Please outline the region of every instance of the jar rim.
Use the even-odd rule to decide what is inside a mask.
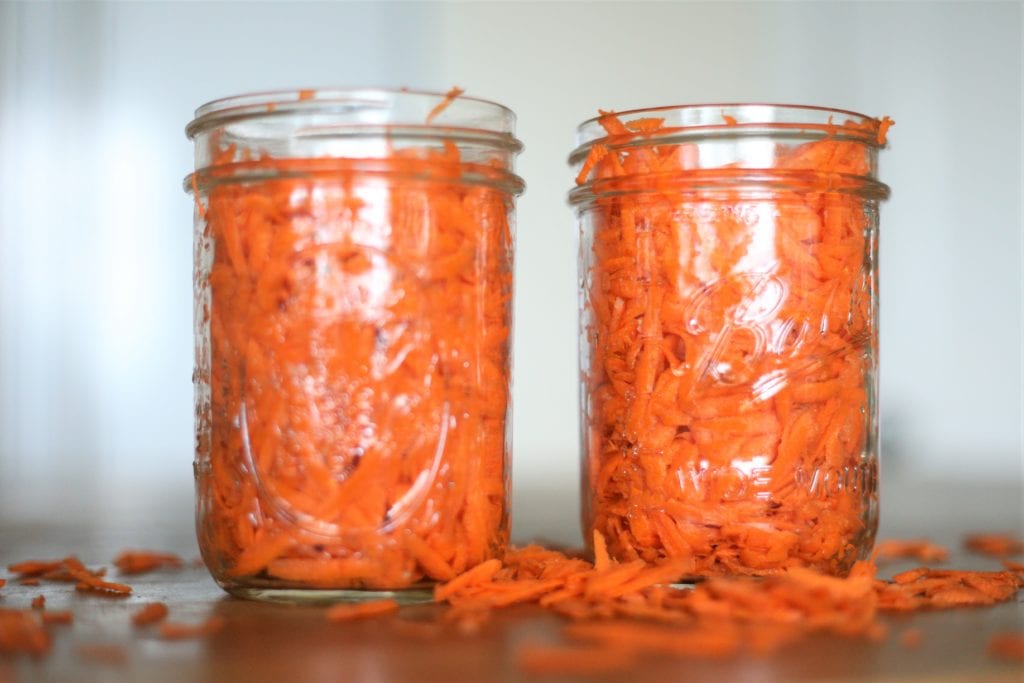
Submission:
[[[186,127],[186,135],[192,139],[214,126],[236,120],[292,114],[327,114],[355,130],[364,128],[429,129],[505,139],[507,147],[522,147],[514,137],[516,115],[511,109],[497,102],[463,94],[458,88],[447,93],[403,88],[326,87],[320,88],[270,90],[229,96],[209,101],[196,108],[194,118]]]
[[[645,140],[669,138],[715,137],[725,135],[763,135],[775,132],[796,130],[803,134],[826,136],[833,135],[878,147],[885,145],[878,136],[879,119],[851,110],[811,105],[758,102],[727,102],[718,103],[667,105],[606,112],[586,120],[577,127],[577,148],[573,153],[574,158],[595,143],[614,137],[600,125],[610,114],[625,122],[630,122],[645,118],[662,118],[662,129],[642,134]]]

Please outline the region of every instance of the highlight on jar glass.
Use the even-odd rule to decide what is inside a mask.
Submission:
[[[513,286],[513,199],[524,189],[512,166],[521,145],[514,136],[515,114],[497,103],[466,97],[456,88],[447,95],[403,90],[328,90],[280,92],[232,97],[201,106],[186,131],[195,143],[196,171],[184,182],[195,198],[194,284],[197,530],[202,557],[217,582],[231,594],[270,600],[358,600],[386,596],[409,602],[430,599],[430,587],[503,552],[508,540],[511,305]]]
[[[589,536],[600,531],[616,559],[654,562],[691,557],[693,569],[680,580],[719,575],[761,575],[804,566],[840,576],[871,551],[878,520],[877,300],[878,205],[890,192],[877,178],[877,159],[892,121],[845,111],[799,106],[740,104],[668,107],[603,114],[581,125],[571,162],[579,173],[569,199],[577,212],[580,230],[583,525]]]

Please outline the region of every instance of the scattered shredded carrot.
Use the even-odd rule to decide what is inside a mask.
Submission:
[[[909,558],[928,563],[946,561],[949,556],[949,552],[946,548],[925,539],[902,540],[886,539],[876,544],[874,553],[877,560],[905,559]]]
[[[131,594],[132,588],[125,584],[105,581],[101,578],[106,574],[105,569],[91,571],[76,557],[70,556],[61,560],[49,561],[28,561],[8,566],[8,570],[21,576],[19,583],[23,585],[39,585],[42,580],[64,582],[74,582],[78,591],[95,593],[108,596],[125,596]]]
[[[159,625],[159,636],[165,640],[182,640],[208,637],[217,633],[223,628],[226,622],[223,617],[214,616],[198,624],[188,624],[172,622],[164,622]]]
[[[396,613],[400,607],[396,601],[388,599],[351,604],[340,604],[330,607],[326,612],[326,618],[333,622],[344,622],[376,617]]]
[[[1,588],[6,585],[6,580],[1,578],[0,579],[0,588]]]
[[[724,114],[723,111],[722,117],[726,124],[732,126],[738,125],[738,122],[736,118],[732,116]]]
[[[908,628],[901,633],[900,638],[900,643],[904,648],[913,649],[920,647],[923,642],[923,634],[921,630],[917,628]]]
[[[1024,553],[1024,541],[1008,533],[978,533],[969,535],[965,540],[965,547],[972,552],[988,555],[1001,558]]]
[[[1010,632],[997,634],[991,639],[988,647],[988,651],[991,655],[1002,658],[1020,661],[1024,661],[1024,632]]]
[[[35,656],[39,656],[47,653],[51,645],[51,637],[45,629],[38,614],[29,610],[19,610],[0,608],[0,654],[26,653]]]
[[[139,550],[122,552],[114,561],[114,565],[118,568],[119,572],[126,575],[139,574],[163,568],[179,568],[183,566],[181,558],[173,554]]]
[[[46,599],[44,595],[37,595],[31,602],[31,609],[41,610],[45,608]]]
[[[444,99],[433,108],[428,114],[426,118],[426,123],[429,124],[446,109],[450,106],[453,101],[464,93],[464,89],[457,87],[452,87],[445,95]]]
[[[992,572],[919,568],[894,575],[891,582],[879,582],[876,587],[879,599],[878,606],[881,610],[900,611],[957,607],[986,606],[1011,599],[1024,584],[1024,578],[1010,571]]]
[[[588,530],[600,530],[614,559],[652,564],[689,557],[694,567],[678,578],[723,575],[768,575],[802,565],[841,575],[871,548],[877,505],[877,464],[869,437],[874,430],[874,270],[865,262],[875,243],[874,202],[851,189],[835,190],[840,179],[870,175],[877,120],[845,124],[861,141],[829,136],[797,146],[775,145],[774,159],[758,167],[781,176],[780,185],[755,191],[720,182],[720,189],[708,190],[707,174],[748,173],[744,168],[700,168],[688,145],[656,138],[629,145],[639,135],[612,113],[600,112],[606,136],[592,144],[576,183],[593,183],[593,198],[580,208],[585,234],[583,324],[588,341],[584,382],[585,505]]]
[[[519,664],[530,673],[558,675],[614,672],[646,655],[663,654],[691,657],[723,657],[744,649],[764,655],[819,631],[878,642],[887,632],[879,617],[882,611],[942,609],[987,605],[1011,599],[1024,584],[1024,578],[1011,572],[917,569],[895,575],[891,580],[876,579],[876,567],[869,561],[857,561],[845,577],[831,575],[814,568],[793,566],[762,578],[735,576],[713,576],[687,589],[670,585],[681,569],[670,562],[651,566],[640,560],[621,562],[601,554],[604,538],[598,532],[593,539],[600,567],[579,557],[538,546],[509,548],[495,572],[492,564],[472,569],[436,589],[439,599],[451,605],[441,620],[474,633],[494,609],[515,602],[534,602],[571,620],[562,633],[570,643],[545,646],[526,645],[519,652]],[[923,635],[916,629],[906,629],[899,638],[904,647],[918,647]],[[587,647],[614,653],[585,663]]]
[[[196,248],[209,261],[196,280],[198,337],[210,339],[197,355],[197,378],[207,398],[199,418],[197,457],[200,546],[210,571],[227,586],[257,581],[283,587],[397,589],[451,578],[501,553],[507,542],[507,421],[512,282],[510,200],[502,184],[509,174],[491,165],[463,158],[458,146],[441,149],[402,148],[383,159],[248,159],[232,147],[221,149],[211,168],[198,173],[208,215]],[[266,172],[267,180],[225,182],[244,170]]]
[[[151,625],[159,622],[165,619],[168,614],[168,607],[163,602],[156,602],[147,604],[132,614],[132,622],[134,626],[139,627]]]
[[[315,95],[315,89],[304,89],[299,91],[298,98],[299,101],[304,101],[313,99]]]
[[[76,650],[77,655],[81,658],[91,662],[108,665],[117,666],[124,664],[128,658],[127,653],[122,646],[114,644],[89,644],[79,646]]]

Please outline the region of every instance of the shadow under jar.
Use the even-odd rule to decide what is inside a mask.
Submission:
[[[194,249],[197,531],[202,556],[216,581],[230,593],[244,597],[288,601],[362,600],[389,596],[404,601],[430,600],[430,587],[504,551],[508,538],[511,306],[513,286],[513,202],[524,186],[511,169],[521,145],[514,137],[514,113],[498,104],[471,98],[409,91],[322,90],[267,93],[223,99],[200,107],[186,133],[195,141],[196,171],[185,180],[195,199]]]
[[[657,562],[692,557],[692,568],[680,580],[720,575],[762,575],[802,566],[841,576],[870,552],[878,522],[877,320],[878,290],[877,251],[878,205],[889,189],[877,180],[877,157],[891,122],[845,111],[799,106],[741,104],[668,107],[607,114],[581,124],[571,162],[580,174],[570,197],[580,225],[583,526],[590,540],[599,531],[616,559]]]

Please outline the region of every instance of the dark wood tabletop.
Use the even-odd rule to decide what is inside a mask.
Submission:
[[[45,594],[47,609],[74,611],[74,625],[55,628],[52,653],[42,659],[0,657],[0,683],[15,681],[142,681],[158,683],[165,681],[355,681],[377,683],[404,681],[491,681],[562,680],[554,677],[532,678],[518,669],[517,653],[524,644],[561,642],[561,619],[530,606],[500,611],[474,635],[451,632],[429,636],[397,626],[389,619],[337,624],[325,621],[323,608],[259,603],[231,598],[215,585],[203,566],[191,565],[181,570],[164,570],[130,578],[135,594],[123,600],[76,594],[68,584],[21,585],[11,580],[0,592],[0,607],[27,607],[34,596]],[[1024,664],[996,659],[985,652],[991,636],[1000,632],[1024,630],[1024,592],[1013,601],[985,609],[965,609],[883,617],[889,633],[880,643],[821,635],[805,640],[769,656],[741,655],[721,661],[654,657],[623,674],[601,677],[609,681],[733,681],[757,683],[800,681],[1024,681]],[[964,552],[959,541],[966,532],[999,530],[1020,533],[1024,523],[1019,479],[995,484],[910,481],[906,478],[884,483],[882,537],[927,537],[948,545],[954,554],[944,566],[974,569],[999,569],[998,561]],[[131,519],[93,519],[88,515],[41,520],[0,521],[0,561],[3,565],[29,558],[57,558],[73,552],[91,566],[108,564],[121,549],[136,547],[175,552],[190,560],[197,558],[189,500],[143,511]],[[537,489],[518,492],[516,502],[524,512],[515,519],[514,538],[520,542],[542,537],[568,545],[580,545],[576,516],[570,516],[573,497]],[[227,627],[209,638],[166,643],[153,632],[131,627],[130,613],[149,600],[168,603],[174,621],[199,622],[212,615],[225,616]],[[122,662],[97,661],[88,650],[96,646],[118,645],[125,655]],[[913,627],[924,635],[918,648],[901,645],[900,634]],[[405,607],[404,617],[429,617],[438,606]],[[885,575],[915,566],[911,561],[883,565]]]

